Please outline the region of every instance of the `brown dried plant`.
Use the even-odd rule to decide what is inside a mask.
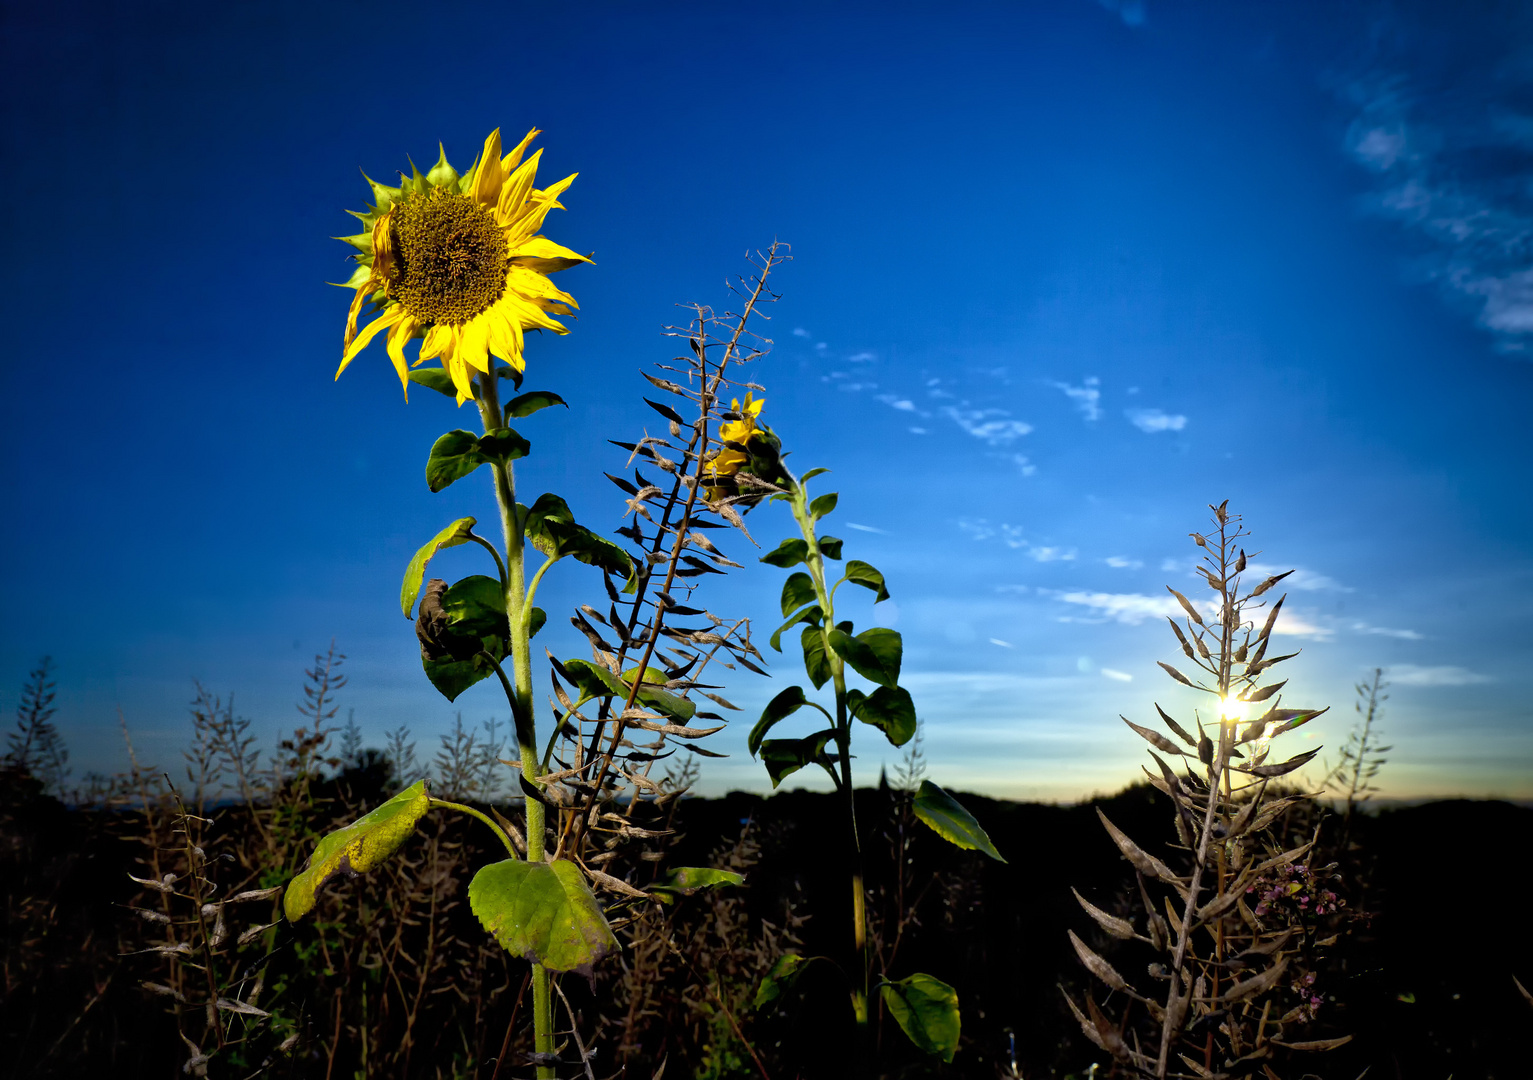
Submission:
[[[1185,657],[1198,669],[1193,678],[1163,661],[1160,665],[1174,681],[1214,697],[1218,713],[1210,734],[1199,717],[1195,733],[1156,706],[1161,720],[1177,740],[1123,718],[1152,748],[1151,783],[1171,799],[1180,855],[1176,869],[1130,839],[1099,811],[1103,826],[1136,873],[1142,918],[1120,918],[1075,895],[1088,915],[1111,938],[1148,945],[1153,955],[1142,991],[1071,930],[1071,944],[1090,974],[1126,1000],[1116,1020],[1087,993],[1083,1007],[1065,992],[1068,1005],[1089,1040],[1108,1052],[1129,1076],[1218,1080],[1253,1077],[1281,1080],[1273,1066],[1294,1050],[1320,1051],[1340,1046],[1351,1038],[1305,1039],[1301,1036],[1319,1001],[1305,959],[1336,940],[1323,937],[1336,899],[1325,887],[1326,869],[1304,865],[1318,836],[1287,849],[1273,825],[1304,796],[1267,797],[1270,783],[1301,768],[1320,748],[1268,765],[1274,740],[1327,711],[1279,707],[1284,681],[1262,684],[1268,670],[1297,654],[1268,657],[1268,648],[1285,596],[1270,605],[1259,627],[1254,620],[1267,603],[1258,601],[1288,574],[1275,574],[1243,591],[1247,554],[1239,542],[1249,535],[1225,502],[1213,509],[1215,527],[1208,535],[1190,534],[1204,554],[1196,570],[1215,598],[1200,605],[1168,586],[1184,617],[1168,620]],[[1246,712],[1260,703],[1265,711],[1251,719]],[[1180,773],[1166,759],[1184,759]]]

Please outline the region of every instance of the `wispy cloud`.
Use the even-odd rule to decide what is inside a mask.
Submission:
[[[1355,591],[1352,587],[1346,586],[1326,575],[1302,568],[1293,568],[1291,574],[1280,582],[1280,588],[1307,591],[1328,591],[1351,592]],[[1254,578],[1262,578],[1282,574],[1288,568],[1265,564],[1251,563],[1246,567],[1246,573]]]
[[[1008,649],[1013,649],[1016,647],[1011,643],[1001,639],[993,637],[989,639],[989,643]]]
[[[1027,546],[1027,554],[1035,560],[1042,563],[1060,561],[1074,561],[1077,557],[1077,550],[1073,548],[1066,548],[1054,546]]]
[[[1421,666],[1410,664],[1391,666],[1386,672],[1386,678],[1392,685],[1419,687],[1454,687],[1481,684],[1493,681],[1491,677],[1456,666]]]
[[[1399,11],[1375,38],[1389,50],[1342,87],[1342,95],[1355,114],[1345,136],[1345,152],[1375,178],[1368,206],[1375,214],[1395,220],[1421,240],[1425,254],[1418,271],[1470,312],[1504,352],[1528,352],[1533,345],[1533,272],[1526,256],[1533,239],[1533,204],[1527,184],[1527,161],[1533,127],[1527,104],[1533,81],[1533,52],[1516,16],[1458,19],[1449,9],[1420,5],[1414,16]],[[1453,59],[1473,53],[1477,61],[1470,66]]]
[[[968,434],[985,442],[993,447],[1004,447],[1033,431],[1032,425],[1022,421],[1011,419],[1009,411],[997,408],[977,409],[966,407],[947,406],[940,410]]]
[[[1144,0],[1097,0],[1098,4],[1105,9],[1116,14],[1127,27],[1138,27],[1145,24],[1147,17],[1146,5]]]
[[[1121,556],[1109,556],[1103,560],[1108,566],[1119,569],[1139,569],[1145,565],[1141,560],[1133,559]]]
[[[898,411],[902,411],[914,413],[923,417],[927,417],[931,414],[918,408],[912,400],[890,393],[876,395],[875,399]]]
[[[1350,626],[1353,631],[1364,634],[1390,637],[1405,640],[1424,640],[1424,635],[1416,631],[1407,629],[1397,629],[1371,625],[1357,620]]]
[[[1126,682],[1133,682],[1133,675],[1113,669],[1104,667],[1099,670],[1101,675],[1113,681]]]
[[[1018,469],[1023,476],[1032,476],[1037,472],[1037,468],[1026,455],[1018,454],[1013,454],[1010,459],[1018,468]]]
[[[1146,433],[1152,434],[1168,431],[1182,431],[1188,421],[1186,415],[1171,415],[1160,409],[1143,408],[1126,410],[1125,415],[1134,426]]]
[[[1129,625],[1137,625],[1149,618],[1180,615],[1182,610],[1176,600],[1168,595],[1160,597],[1131,593],[1127,594],[1102,592],[1072,591],[1038,589],[1038,593],[1064,603],[1086,607],[1100,617]]]
[[[795,337],[807,338],[811,336],[810,332],[806,329],[801,327],[796,327],[792,332]]]
[[[848,521],[849,522],[845,522],[846,527],[854,530],[876,534],[885,535],[886,531],[880,528]]]
[[[1093,376],[1083,379],[1083,385],[1076,387],[1061,381],[1051,381],[1049,385],[1060,390],[1074,402],[1087,421],[1095,421],[1100,418],[1102,411],[1100,404],[1100,378]]]

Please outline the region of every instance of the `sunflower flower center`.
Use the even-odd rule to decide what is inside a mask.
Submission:
[[[489,210],[467,197],[437,189],[413,195],[395,210],[391,224],[392,244],[397,264],[388,291],[412,315],[429,323],[457,325],[466,323],[492,306],[504,293],[509,254],[504,234]]]

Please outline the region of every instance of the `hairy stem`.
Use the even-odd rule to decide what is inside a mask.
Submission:
[[[514,472],[509,462],[493,462],[492,469],[505,546],[506,610],[511,630],[512,684],[509,702],[513,715],[524,781],[534,786],[540,772],[532,691],[532,676],[528,630],[525,568],[525,544],[515,498]],[[542,965],[532,964],[535,1051],[540,1054],[553,1054],[553,1029],[549,973]],[[493,368],[478,379],[478,405],[486,433],[503,426],[498,394],[498,374]],[[544,862],[545,808],[537,799],[527,798],[525,802],[527,861]],[[539,1080],[554,1080],[553,1066],[540,1064],[535,1071]]]

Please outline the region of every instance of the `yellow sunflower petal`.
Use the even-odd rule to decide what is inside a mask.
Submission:
[[[568,333],[568,329],[562,324],[552,318],[533,302],[523,297],[510,294],[509,292],[494,306],[520,325],[521,329],[545,329],[562,335]]]
[[[543,274],[553,273],[579,264],[593,262],[590,257],[581,255],[541,236],[534,236],[517,245],[511,252],[512,265],[525,267]]]
[[[492,353],[504,360],[520,372],[526,368],[523,356],[524,340],[522,329],[515,319],[511,318],[497,306],[490,313],[489,330],[490,328],[489,347]]]
[[[508,176],[519,166],[525,151],[535,137],[541,133],[540,129],[532,128],[520,143],[504,156],[501,162],[501,167]]]
[[[579,174],[574,173],[549,188],[535,191],[522,207],[521,212],[509,218],[497,218],[506,229],[509,237],[519,246],[523,237],[530,237],[539,232],[548,213],[555,209],[561,209],[563,205],[557,202],[557,196],[567,189]]]
[[[491,206],[495,205],[507,175],[501,164],[501,147],[500,132],[497,127],[486,139],[478,166],[468,192],[469,197],[482,204]]]
[[[455,338],[454,327],[444,324],[438,324],[430,328],[426,333],[420,350],[418,363],[425,360],[451,354]]]
[[[358,288],[350,305],[343,341],[343,354],[350,346],[355,337],[359,315],[366,298],[373,290],[375,279],[370,275],[369,279]]]
[[[518,216],[527,200],[533,195],[537,168],[541,158],[542,150],[536,152],[511,175],[500,190],[496,206],[496,218],[498,223],[504,225]]]
[[[401,380],[407,401],[408,393],[408,363],[403,350],[404,345],[413,337],[418,328],[418,321],[407,315],[394,326],[389,333],[386,344],[388,354]]]
[[[460,407],[464,402],[473,398],[472,377],[466,365],[459,358],[445,365],[458,392],[457,397],[457,403]]]
[[[392,327],[408,316],[401,307],[393,307],[384,312],[367,325],[345,350],[341,363],[336,373],[336,380],[355,357],[381,331]]]
[[[456,357],[479,371],[489,371],[489,354],[490,312],[486,312],[470,321],[461,328]]]

